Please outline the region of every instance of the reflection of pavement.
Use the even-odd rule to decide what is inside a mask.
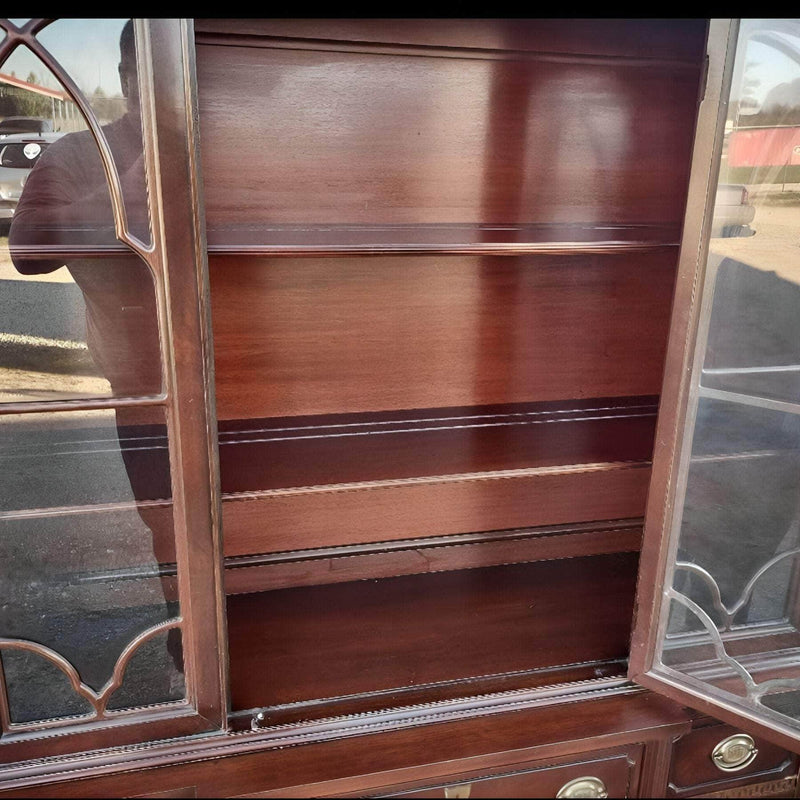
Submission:
[[[757,232],[754,236],[742,238],[715,238],[711,240],[710,248],[712,252],[732,258],[761,270],[776,272],[782,278],[800,284],[800,191],[783,191],[772,189],[767,196],[754,189],[751,193],[751,200],[756,207],[755,219],[750,226]]]
[[[1,237],[0,242],[0,343],[0,401],[46,399],[66,395],[96,396],[109,394],[109,383],[99,375],[85,343],[85,311],[81,292],[65,268],[49,274],[29,276],[18,273],[9,256],[7,238]]]

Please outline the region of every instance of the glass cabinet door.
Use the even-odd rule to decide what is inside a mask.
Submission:
[[[218,655],[222,638],[217,477],[205,298],[206,276],[198,203],[191,26],[179,20],[0,20],[0,359],[0,761],[6,762],[219,729],[225,725],[225,680]]]
[[[631,676],[639,682],[724,718],[740,720],[796,750],[800,742],[800,20],[747,19],[731,26],[715,21],[709,44],[709,76],[697,133],[694,164],[650,495],[639,587],[638,622],[632,647]]]

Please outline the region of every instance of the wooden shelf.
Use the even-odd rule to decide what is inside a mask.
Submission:
[[[679,228],[666,225],[627,225],[610,223],[606,224],[451,225],[249,225],[209,226],[207,232],[209,253],[230,255],[313,256],[431,254],[471,254],[478,255],[559,254],[643,252],[679,245]]]
[[[620,658],[514,672],[446,682],[445,687],[440,683],[317,700],[295,702],[233,711],[229,719],[233,731],[252,730],[252,722],[257,713],[259,727],[270,727],[346,718],[353,719],[362,714],[374,718],[377,709],[384,714],[400,711],[414,715],[429,713],[436,707],[441,711],[453,711],[479,703],[490,705],[522,699],[536,699],[543,703],[556,698],[563,702],[576,695],[629,686],[627,679],[627,660]]]
[[[362,698],[349,698],[363,707],[365,699],[379,709],[411,692],[438,687],[437,699],[486,691],[494,683],[507,687],[509,679],[524,672],[549,671],[547,683],[559,682],[558,667],[567,675],[580,665],[596,667],[626,658],[638,554],[628,553],[474,569],[254,593],[227,598],[233,710],[312,701],[326,714],[325,704],[339,697],[340,714],[347,711],[347,697],[357,692]]]
[[[388,412],[220,422],[220,452],[226,556],[233,557],[491,531],[639,517],[643,513],[657,409],[653,396]]]
[[[641,542],[642,520],[621,520],[615,522],[543,527],[535,529],[502,531],[476,534],[465,534],[373,544],[335,547],[226,559],[225,586],[227,595],[269,590],[449,571],[620,552],[638,552]]]
[[[392,19],[390,27],[385,20],[367,19],[232,19],[195,19],[195,33],[198,44],[226,44],[276,47],[294,40],[297,47],[320,48],[339,46],[352,48],[393,48],[399,51],[412,49],[452,52],[456,58],[465,51],[477,57],[495,54],[512,57],[516,54],[581,58],[636,59],[697,67],[698,60],[704,55],[703,29],[693,20],[670,20],[670,28],[654,26],[647,20],[625,19],[570,19],[568,27],[559,19]]]
[[[224,497],[275,490],[500,471],[586,464],[649,461],[652,450],[658,398],[647,396],[429,409],[219,421],[219,434],[222,488]]]
[[[680,231],[677,225],[633,224],[456,224],[411,225],[322,224],[293,224],[207,225],[207,241],[209,254],[286,256],[403,255],[448,254],[501,255],[547,254],[557,255],[629,252],[646,252],[679,246]],[[131,249],[117,240],[113,229],[71,228],[65,229],[44,229],[33,232],[26,244],[15,244],[12,251],[16,257],[32,260],[106,258],[132,255]]]

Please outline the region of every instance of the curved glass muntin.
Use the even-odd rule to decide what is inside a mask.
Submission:
[[[670,344],[673,365],[681,352],[684,366],[667,374],[662,402],[686,407],[684,418],[666,419],[662,426],[673,425],[674,458],[666,447],[656,454],[640,583],[640,605],[653,600],[654,617],[642,610],[633,641],[631,677],[726,719],[745,719],[758,731],[796,747],[800,737],[800,557],[800,328],[800,263],[795,242],[800,234],[800,184],[793,184],[794,132],[800,125],[800,20],[743,20],[734,47],[729,47],[723,76],[720,57],[716,65],[724,87],[713,125],[700,126],[696,154],[714,137],[711,177],[695,178],[694,199],[704,192],[708,210],[704,219],[690,197],[682,261],[683,292],[690,293],[696,270],[699,274],[699,299],[687,318],[694,351],[688,353],[679,307]]]
[[[174,112],[192,102],[192,89],[185,79],[193,67],[188,23],[175,20],[134,21],[141,152],[130,163],[140,173],[133,194],[119,173],[118,162],[127,155],[108,141],[93,104],[41,40],[58,28],[58,22],[32,20],[20,27],[2,21],[7,36],[0,43],[0,60],[6,60],[18,46],[29,50],[56,75],[85,119],[87,130],[102,163],[114,238],[109,240],[106,225],[45,225],[20,243],[22,261],[85,262],[102,260],[118,273],[124,260],[141,262],[154,289],[155,361],[165,364],[163,383],[143,392],[130,382],[109,396],[27,400],[15,398],[0,407],[3,422],[48,418],[34,438],[43,456],[52,445],[47,430],[55,416],[69,419],[67,424],[56,424],[58,457],[95,458],[89,453],[109,452],[108,447],[84,444],[99,441],[75,420],[101,411],[116,415],[116,431],[108,438],[122,459],[122,493],[109,499],[86,493],[57,508],[44,508],[40,498],[29,507],[0,510],[0,525],[46,531],[53,522],[126,513],[140,530],[174,529],[167,556],[163,547],[131,560],[126,554],[106,565],[101,558],[88,570],[73,570],[67,583],[74,596],[93,603],[97,586],[148,586],[169,613],[152,615],[117,646],[105,673],[86,681],[74,664],[46,641],[6,635],[0,642],[6,666],[19,671],[31,655],[65,683],[84,704],[64,704],[48,717],[19,703],[8,683],[0,689],[3,753],[14,761],[17,743],[21,757],[36,757],[29,734],[54,725],[72,733],[76,750],[99,741],[85,720],[120,730],[114,742],[135,741],[223,727],[225,685],[217,655],[222,626],[219,605],[219,544],[215,523],[216,483],[214,453],[208,442],[208,356],[205,350],[207,320],[201,310],[201,298],[183,290],[180,299],[169,292],[166,274],[177,285],[202,286],[204,255],[197,250],[198,235],[197,186],[187,186],[185,177],[195,165],[196,137],[187,118]],[[178,633],[179,665],[186,665],[185,685],[179,680],[169,696],[143,697],[129,691],[125,681],[140,671],[143,657]],[[168,457],[171,489],[142,494],[130,469],[135,451],[153,450],[154,439]],[[182,180],[171,179],[168,166],[155,183],[156,165],[163,160],[167,151]],[[175,313],[181,313],[181,330],[166,325]],[[170,209],[166,210],[158,186],[170,193]],[[46,583],[49,555],[39,565]],[[203,596],[189,586],[195,579],[203,586]],[[128,593],[123,606],[142,601]],[[180,233],[166,240],[172,225]],[[205,620],[203,627],[191,623],[199,617]],[[111,522],[106,529],[113,535],[117,530]],[[130,438],[131,425],[141,433]],[[141,530],[131,540],[142,541]]]

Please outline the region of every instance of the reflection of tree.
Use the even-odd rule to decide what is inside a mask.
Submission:
[[[19,87],[4,85],[0,84],[0,117],[11,116],[50,116],[51,102],[50,98],[28,91]],[[34,83],[36,78],[32,81],[29,76],[27,82]]]
[[[746,126],[800,126],[800,78],[779,84],[770,90],[758,112],[747,117]],[[752,89],[760,82],[751,80]],[[745,102],[744,94],[739,106]]]

